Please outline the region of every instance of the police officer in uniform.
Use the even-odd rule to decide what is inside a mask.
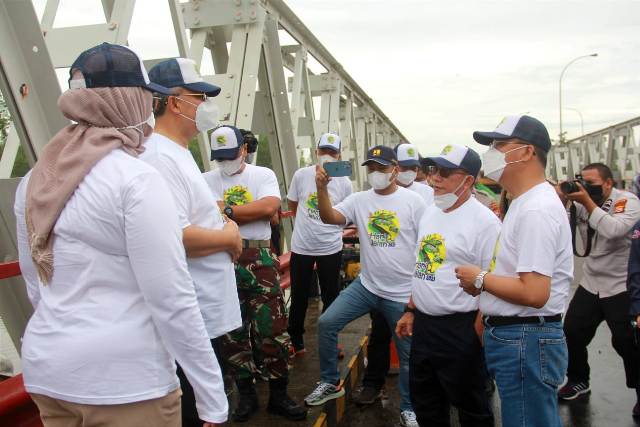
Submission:
[[[614,188],[611,170],[601,162],[586,165],[581,172],[586,188],[581,183],[576,183],[579,190],[565,196],[575,204],[578,228],[583,238],[583,247],[591,240],[591,250],[584,263],[582,278],[569,306],[564,327],[569,352],[568,381],[558,394],[562,400],[571,400],[590,392],[588,355],[587,348],[601,322],[605,320],[612,334],[612,346],[623,359],[627,386],[638,390],[638,354],[633,343],[632,331],[629,325],[629,297],[626,289],[627,267],[631,243],[630,232],[633,226],[640,218],[640,200],[631,193]]]

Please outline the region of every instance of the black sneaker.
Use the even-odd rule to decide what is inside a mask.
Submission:
[[[590,389],[589,382],[585,381],[577,382],[568,381],[558,392],[558,397],[563,400],[571,400],[575,399],[580,396],[590,393]]]
[[[353,400],[357,405],[362,406],[370,405],[374,403],[382,397],[382,390],[369,386],[363,386],[353,395]]]

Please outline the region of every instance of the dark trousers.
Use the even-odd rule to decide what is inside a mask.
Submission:
[[[372,323],[371,331],[367,347],[367,366],[363,378],[362,384],[366,387],[371,387],[380,390],[384,386],[386,377],[388,374],[390,366],[390,344],[392,333],[387,321],[382,313],[375,310],[370,312]]]
[[[626,376],[626,384],[630,389],[638,386],[638,351],[634,344],[633,330],[630,324],[629,309],[629,297],[626,291],[611,297],[601,298],[597,295],[589,292],[579,285],[571,301],[565,318],[564,327],[569,354],[568,375],[569,380],[574,382],[589,381],[590,375],[590,368],[588,362],[588,352],[587,347],[592,340],[598,327],[603,320],[607,323],[612,335],[612,345],[616,352],[622,357]]]
[[[342,257],[342,251],[333,254],[322,256],[314,256],[298,254],[292,252],[290,261],[291,293],[291,304],[289,314],[288,332],[295,347],[303,346],[304,323],[305,321],[309,295],[313,280],[314,265],[316,265],[316,270],[320,287],[323,306],[322,313],[326,310],[337,297],[340,291],[340,281],[339,277]]]
[[[482,354],[482,346],[474,328],[477,311],[466,313],[459,313],[443,316],[430,316],[416,311],[414,319],[410,363],[410,388],[412,405],[417,417],[418,423],[423,426],[450,427],[450,404],[458,409],[460,423],[463,427],[472,426],[494,426],[494,420],[488,396],[485,389],[486,371]]]
[[[177,365],[177,375],[179,379],[182,392],[181,403],[182,427],[202,427],[203,423],[199,418],[196,407],[196,401],[194,391],[185,374],[179,365]],[[211,340],[211,344],[217,359],[223,375],[224,377],[225,369],[225,365],[221,353],[222,336]]]

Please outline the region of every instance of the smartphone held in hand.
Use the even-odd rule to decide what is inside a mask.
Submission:
[[[325,170],[328,176],[333,177],[341,177],[346,176],[350,177],[352,174],[352,166],[351,162],[347,161],[338,161],[332,162],[324,163],[323,167]]]

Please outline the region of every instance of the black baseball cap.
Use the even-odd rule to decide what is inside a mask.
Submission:
[[[208,96],[213,97],[217,96],[220,92],[221,88],[215,85],[205,82],[197,70],[195,61],[185,58],[172,58],[161,62],[152,67],[149,72],[149,79],[153,82],[169,88],[182,87],[195,92],[204,93]]]
[[[505,140],[515,138],[542,149],[547,153],[551,147],[551,141],[547,130],[543,123],[532,117],[525,115],[513,115],[503,118],[494,131],[490,132],[485,132],[477,131],[473,132],[473,138],[479,143],[485,145],[490,145],[495,140]]]
[[[125,46],[105,42],[81,53],[71,66],[69,72],[69,88],[78,88],[119,87],[141,87],[147,90],[167,95],[171,94],[170,88],[151,82],[141,59],[134,51]],[[82,73],[83,79],[73,79],[73,74],[76,70]]]
[[[465,146],[453,144],[450,144],[444,147],[444,148],[439,156],[431,156],[425,157],[424,161],[426,165],[435,165],[450,169],[462,169],[472,176],[477,177],[481,169],[481,160],[479,154],[470,148]]]
[[[362,163],[362,167],[363,166],[370,162],[374,162],[386,166],[393,165],[397,164],[397,159],[394,150],[390,147],[379,145],[375,146],[368,150],[367,157],[366,161]]]

